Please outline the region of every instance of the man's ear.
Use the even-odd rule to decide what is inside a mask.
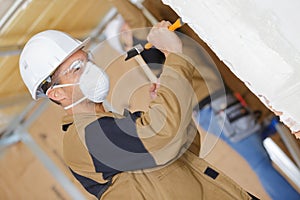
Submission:
[[[52,88],[47,92],[47,96],[51,99],[55,101],[59,102],[65,98],[65,94],[63,90],[60,88],[56,88],[52,89]]]

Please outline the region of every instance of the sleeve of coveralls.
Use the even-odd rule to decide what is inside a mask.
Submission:
[[[185,59],[183,55],[179,55],[171,53],[167,57],[163,71],[160,78],[160,86],[157,92],[157,97],[149,104],[149,110],[141,115],[136,121],[137,134],[142,141],[145,147],[154,158],[158,164],[171,160],[181,148],[185,143],[187,139],[185,135],[187,128],[191,121],[192,111],[192,103],[194,96],[192,85],[192,77],[194,70],[193,66]],[[158,158],[164,153],[165,153],[164,158]]]

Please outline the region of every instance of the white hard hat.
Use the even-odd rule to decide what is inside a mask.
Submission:
[[[20,56],[19,64],[20,70],[21,75],[24,82],[31,94],[33,99],[37,99],[44,94],[40,87],[43,82],[55,71],[58,66],[74,53],[85,46],[89,40],[87,39],[83,42],[80,41],[63,32],[54,30],[48,30],[39,33],[35,35],[26,43]]]

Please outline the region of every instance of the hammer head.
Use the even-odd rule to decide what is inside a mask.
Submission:
[[[137,44],[139,45],[134,46],[131,50],[127,51],[127,55],[125,59],[126,62],[129,58],[130,59],[135,56],[141,53],[144,49],[144,48],[141,44]]]

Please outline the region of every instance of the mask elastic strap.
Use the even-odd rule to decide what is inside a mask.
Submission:
[[[49,88],[46,92],[47,97],[48,96],[48,92],[50,88],[52,89],[66,87],[72,86],[79,85],[79,83],[70,83],[72,84],[68,84],[54,85],[54,86]],[[84,97],[82,98],[76,102],[69,105],[63,108],[66,110],[71,108],[77,105],[86,99],[88,98]]]
[[[51,89],[59,88],[72,86],[79,85],[79,83],[71,83],[69,84],[65,84],[55,85],[51,87],[46,91],[46,95],[48,96],[48,91]]]
[[[87,99],[87,97],[84,97],[78,100],[78,101],[71,104],[63,108],[66,109],[64,110],[70,109],[70,108],[75,106],[82,102],[83,101]]]

